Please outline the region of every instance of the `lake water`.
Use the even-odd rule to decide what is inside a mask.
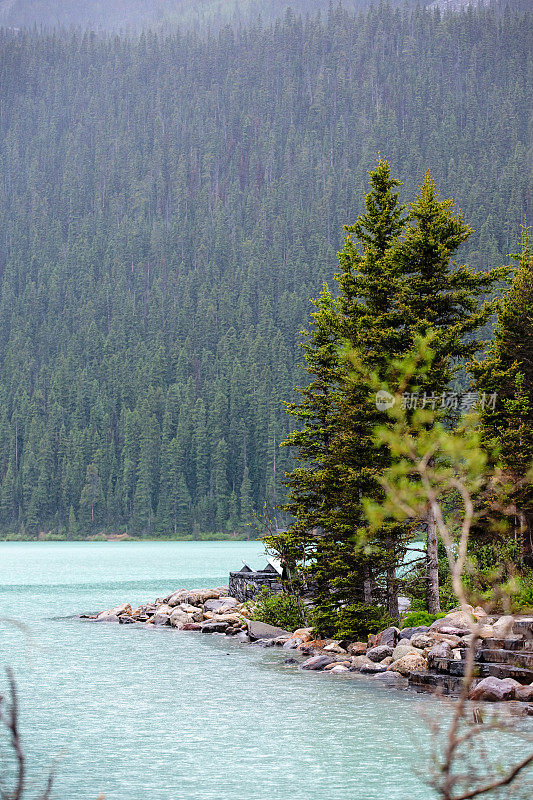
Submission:
[[[73,614],[104,609],[128,600],[133,604],[157,598],[179,588],[205,588],[227,583],[228,573],[246,561],[254,568],[263,565],[262,545],[252,542],[150,542],[142,543],[0,543],[0,616],[26,622],[26,634],[9,624],[0,625],[1,664],[13,666],[19,686],[23,735],[33,778],[39,781],[53,763],[57,771],[55,800],[95,800],[101,792],[109,800],[387,800],[429,800],[433,795],[413,773],[413,764],[420,764],[427,733],[419,714],[421,703],[440,704],[408,693],[376,688],[366,679],[310,674],[283,666],[287,651],[246,646],[222,637],[135,626],[90,623],[65,618]]]

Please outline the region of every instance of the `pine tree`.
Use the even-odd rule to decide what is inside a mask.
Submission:
[[[254,509],[253,506],[252,485],[250,479],[248,467],[245,465],[240,491],[240,518],[242,526],[248,526],[252,521]]]
[[[519,557],[522,562],[533,563],[533,488],[531,482],[525,479],[533,461],[533,249],[530,244],[528,227],[524,223],[520,252],[512,257],[518,262],[512,284],[500,307],[493,341],[484,359],[471,362],[470,368],[482,405],[481,418],[483,441],[491,454],[509,477],[512,486],[510,499],[516,509],[513,539],[519,542]],[[495,535],[491,531],[489,540]]]
[[[80,502],[80,510],[86,523],[88,523],[91,527],[100,521],[100,516],[103,510],[104,500],[101,481],[96,464],[91,462],[87,468],[85,483],[81,493]]]

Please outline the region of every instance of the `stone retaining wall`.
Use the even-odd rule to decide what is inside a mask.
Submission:
[[[244,602],[254,597],[260,590],[263,587],[274,593],[280,593],[283,589],[279,574],[272,571],[268,571],[244,572],[240,571],[238,572],[231,572],[229,576],[229,595],[236,598],[240,602]]]

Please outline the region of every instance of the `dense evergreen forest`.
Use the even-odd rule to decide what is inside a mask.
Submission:
[[[247,24],[257,21],[259,17],[264,21],[270,21],[283,15],[289,5],[295,13],[311,14],[328,9],[331,0],[235,0],[103,0],[21,0],[0,0],[0,24],[29,28],[34,27],[91,27],[108,30],[137,30],[148,27],[161,28],[170,24],[197,29],[216,28],[225,24]],[[371,0],[343,0],[343,6],[348,9],[369,7]]]
[[[447,15],[379,6],[359,16],[333,8],[320,21],[289,14],[269,26],[222,30],[215,36],[173,32],[108,37],[91,34],[0,32],[0,359],[0,522],[4,533],[31,536],[46,531],[73,537],[105,530],[157,536],[246,531],[254,510],[282,502],[284,471],[292,468],[287,448],[278,449],[293,424],[281,405],[303,379],[298,343],[310,311],[309,300],[335,272],[343,229],[361,210],[370,169],[381,149],[405,184],[400,192],[411,196],[429,168],[444,195],[454,197],[475,230],[460,256],[480,269],[502,264],[517,242],[525,213],[531,213],[527,171],[528,83],[531,75],[530,16],[482,9]]]

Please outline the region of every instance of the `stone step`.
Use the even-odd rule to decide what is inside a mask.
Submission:
[[[505,664],[490,662],[477,662],[474,667],[474,676],[482,678],[490,676],[496,677],[501,679],[506,678],[512,678],[523,684],[529,684],[533,682],[533,669],[529,669],[522,667]],[[465,661],[450,661],[448,665],[450,675],[460,676],[464,675],[465,667]]]
[[[525,639],[521,636],[517,635],[510,638],[504,639],[489,638],[481,639],[479,644],[481,649],[510,650],[524,650],[533,652],[533,639]]]
[[[516,619],[513,626],[513,633],[516,634],[525,636],[530,639],[533,639],[533,617],[524,617]]]
[[[457,676],[443,674],[431,671],[426,672],[411,672],[408,679],[409,687],[419,692],[438,693],[448,695],[455,695],[460,693],[462,684],[462,678]]]
[[[533,670],[533,652],[503,649],[481,649],[476,652],[476,661],[487,663],[496,663],[527,668]]]

